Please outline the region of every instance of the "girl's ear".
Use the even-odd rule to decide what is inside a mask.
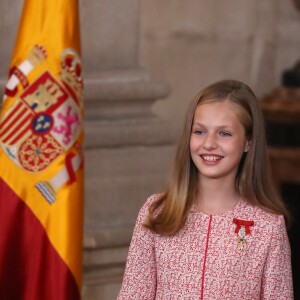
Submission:
[[[244,151],[244,152],[248,152],[251,146],[251,140],[247,140],[245,144]]]

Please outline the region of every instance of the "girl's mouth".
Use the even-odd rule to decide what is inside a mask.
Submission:
[[[205,155],[200,155],[200,156],[204,161],[206,163],[215,163],[219,161],[224,158],[223,156],[215,155],[207,155],[203,154]]]

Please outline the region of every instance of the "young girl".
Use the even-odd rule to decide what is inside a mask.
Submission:
[[[272,184],[267,152],[263,120],[257,99],[249,87],[239,81],[225,80],[211,85],[201,91],[195,98],[188,111],[182,135],[178,145],[173,171],[165,193],[152,195],[142,208],[137,219],[129,251],[122,287],[117,299],[122,300],[214,299],[285,300],[293,299],[290,251],[285,222],[289,220],[288,212]]]

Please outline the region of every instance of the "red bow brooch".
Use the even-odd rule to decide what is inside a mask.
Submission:
[[[243,251],[245,246],[246,241],[245,237],[247,234],[251,234],[250,227],[254,225],[254,221],[248,221],[235,218],[234,217],[233,222],[235,225],[236,223],[235,233],[237,233],[238,250]]]

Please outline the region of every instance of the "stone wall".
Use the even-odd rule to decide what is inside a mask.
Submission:
[[[141,5],[141,38],[140,61],[149,71],[153,78],[159,78],[169,83],[172,89],[172,94],[165,100],[154,104],[154,111],[165,118],[181,120],[188,102],[201,88],[210,83],[225,78],[232,78],[244,81],[254,89],[259,97],[280,83],[280,75],[283,70],[292,66],[300,57],[300,41],[298,34],[300,27],[300,11],[296,10],[291,0],[284,1],[278,0],[238,0],[217,1],[193,0],[182,1],[178,0],[169,1],[149,0],[142,0]]]

